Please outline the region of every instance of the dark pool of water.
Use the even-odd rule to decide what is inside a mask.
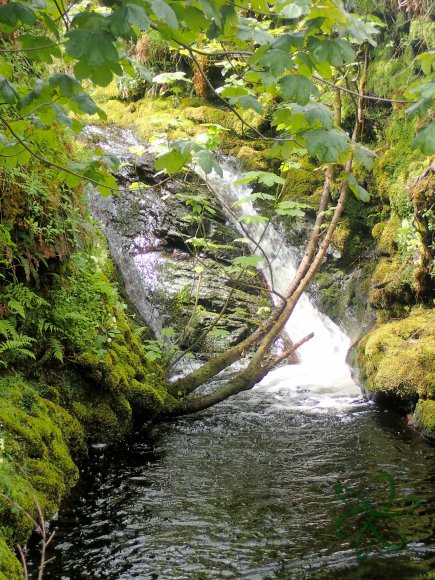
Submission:
[[[266,398],[260,401],[242,395],[235,403],[230,402],[200,415],[153,427],[148,432],[114,448],[95,450],[90,462],[83,470],[80,484],[62,508],[58,519],[51,524],[57,530],[51,554],[56,559],[46,569],[45,579],[201,579],[382,578],[389,579],[428,578],[430,570],[435,568],[435,449],[395,415],[366,404],[353,405],[346,411],[312,412],[272,408]],[[379,471],[387,471],[395,477],[397,498],[412,496],[421,499],[421,505],[403,516],[377,518],[376,527],[385,542],[400,543],[400,538],[407,538],[407,546],[400,550],[386,549],[369,529],[362,539],[360,549],[368,548],[367,542],[373,539],[373,546],[365,559],[358,559],[353,542],[368,520],[368,512],[351,517],[342,525],[347,538],[337,537],[333,523],[351,508],[364,505],[363,501],[385,503],[389,481],[374,478]],[[347,506],[335,494],[336,484],[344,484],[347,496],[359,492],[360,500],[353,498]],[[391,506],[394,510],[414,507],[413,500]]]

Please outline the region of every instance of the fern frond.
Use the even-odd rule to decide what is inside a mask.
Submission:
[[[54,337],[50,337],[48,342],[51,348],[51,353],[53,357],[54,358],[62,363],[64,362],[63,353],[63,348],[61,343],[58,339]]]
[[[0,335],[7,339],[13,339],[17,338],[18,334],[15,328],[9,320],[5,319],[0,319]]]
[[[60,330],[55,324],[48,320],[43,318],[42,318],[38,321],[37,325],[38,333],[41,337],[42,336],[48,332],[60,332]]]
[[[9,353],[15,354],[15,351],[19,351],[31,346],[32,343],[36,340],[32,338],[25,335],[18,335],[18,338],[14,339],[10,339],[0,343],[0,354]],[[29,354],[34,358],[35,358],[34,352]]]

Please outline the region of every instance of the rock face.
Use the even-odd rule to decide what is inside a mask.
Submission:
[[[182,350],[197,342],[192,349],[199,353],[210,353],[223,350],[246,335],[258,322],[257,309],[269,301],[259,291],[250,289],[246,280],[232,281],[226,269],[231,265],[231,259],[244,252],[241,246],[233,242],[239,235],[227,222],[215,199],[207,199],[208,211],[198,211],[198,218],[192,217],[191,199],[196,195],[207,196],[205,185],[197,177],[186,178],[182,183],[171,179],[159,182],[159,177],[155,177],[150,154],[135,156],[128,151],[129,146],[138,144],[130,131],[111,128],[108,133],[90,129],[103,148],[116,154],[123,162],[118,178],[122,192],[120,196],[103,198],[96,194],[91,197],[90,205],[93,215],[102,222],[112,256],[124,282],[126,294],[140,315],[152,329],[158,340],[168,334],[167,327],[174,328],[177,344]],[[209,244],[195,251],[195,243],[187,240],[205,238]],[[206,337],[201,338],[205,329],[214,323],[214,327]],[[261,281],[255,280],[254,285],[261,286]]]

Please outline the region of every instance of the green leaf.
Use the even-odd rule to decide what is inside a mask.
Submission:
[[[222,168],[210,151],[204,149],[199,151],[194,154],[193,159],[199,165],[206,175],[210,173],[214,170],[219,176],[223,177],[223,172]]]
[[[14,66],[10,63],[5,61],[6,60],[1,60],[0,63],[0,75],[9,78],[13,75],[14,70]]]
[[[172,84],[177,81],[192,82],[186,78],[185,79],[186,73],[181,71],[171,72],[162,73],[157,75],[152,78],[152,82],[159,84]]]
[[[51,103],[50,106],[55,115],[55,119],[60,123],[68,126],[72,126],[73,125],[73,121],[66,113],[62,106]],[[42,119],[48,126],[48,118],[42,118]]]
[[[217,89],[217,91],[222,97],[229,98],[236,98],[242,96],[248,95],[249,93],[248,89],[244,86],[226,85],[228,86],[221,87],[221,89]]]
[[[72,95],[71,100],[76,106],[76,112],[83,112],[90,115],[98,114],[101,119],[106,119],[107,117],[104,111],[96,105],[89,95],[84,92],[81,92],[76,94]],[[75,107],[72,108],[75,109]]]
[[[210,0],[199,0],[199,3],[204,13],[209,20],[214,20],[218,28],[221,29],[222,27],[222,16],[220,11],[216,3]]]
[[[259,64],[263,66],[268,66],[271,73],[277,77],[282,74],[286,70],[291,70],[293,67],[293,60],[291,54],[282,50],[276,49],[272,49],[267,51],[263,57],[259,60]]]
[[[298,72],[302,75],[306,76],[310,76],[314,69],[314,65],[313,61],[311,57],[308,53],[299,51],[294,58],[297,65]]]
[[[284,18],[291,19],[295,19],[300,17],[305,14],[308,14],[310,10],[310,0],[293,0],[289,2],[284,2],[277,6],[279,11],[278,15]],[[284,5],[283,9],[280,7]]]
[[[357,143],[356,143],[354,147],[355,155],[355,161],[363,163],[363,164],[368,171],[372,170],[374,165],[374,161],[378,156],[374,152],[367,148]]]
[[[163,0],[147,0],[151,2],[151,7],[156,16],[165,22],[166,25],[170,28],[177,31],[179,27],[177,18],[175,13],[171,6]]]
[[[108,197],[112,192],[118,193],[119,191],[118,185],[116,179],[113,175],[107,173],[103,173],[99,172],[94,178],[94,174],[87,176],[95,179],[99,181],[102,185],[97,185],[97,189],[102,197]]]
[[[57,87],[61,95],[67,97],[72,97],[75,93],[83,91],[82,90],[81,84],[74,78],[64,73],[58,73],[51,76],[48,82],[51,87]]]
[[[318,89],[312,81],[304,76],[300,75],[288,75],[281,79],[278,84],[282,95],[285,100],[293,101],[294,100],[300,105],[306,105],[309,101],[311,95],[318,97],[319,93]]]
[[[251,22],[249,26],[241,23],[238,28],[237,37],[241,40],[251,40],[255,43],[261,46],[262,45],[270,44],[272,40],[271,35],[264,31],[258,26],[254,26]],[[242,22],[248,22],[250,19],[241,19]]]
[[[269,187],[273,186],[275,184],[284,184],[285,180],[281,177],[275,174],[270,172],[260,171],[251,171],[245,173],[243,177],[234,182],[238,185],[249,183],[253,181],[257,181]]]
[[[161,333],[163,337],[170,338],[174,338],[176,335],[176,333],[173,327],[163,327]]]
[[[177,17],[180,22],[182,21],[186,24],[188,29],[194,34],[195,34],[206,29],[208,25],[207,19],[202,11],[195,7],[184,4],[182,7],[174,6],[174,10],[176,13]]]
[[[22,25],[31,25],[35,23],[36,19],[36,15],[33,9],[27,5],[16,2],[11,2],[0,6],[0,29],[6,32],[10,32]]]
[[[18,314],[23,318],[25,318],[25,311],[23,305],[15,299],[10,299],[12,300],[8,300],[8,307],[13,313],[17,313]]]
[[[176,149],[174,149],[162,155],[155,161],[154,166],[157,171],[164,170],[171,175],[175,174],[183,168],[190,160],[190,155],[181,153]]]
[[[340,130],[334,129],[329,130],[319,129],[315,129],[305,132],[304,137],[306,142],[307,150],[310,155],[315,156],[322,162],[331,163],[338,161],[342,154],[347,154],[349,150],[349,146],[348,137],[346,133]]]
[[[147,30],[150,26],[150,20],[144,8],[135,4],[130,4],[128,3],[113,12],[108,19],[110,31],[116,36],[119,36],[126,39],[130,39],[132,36],[132,26],[141,31]]]
[[[261,115],[263,112],[263,108],[260,102],[254,97],[249,95],[245,95],[234,99],[230,99],[230,104],[237,104],[242,110],[252,109],[256,112]]]
[[[431,51],[423,53],[417,56],[415,60],[420,62],[421,67],[423,72],[428,75],[434,70],[435,72],[435,50],[431,50]]]
[[[18,98],[18,93],[12,84],[4,77],[0,74],[0,99],[6,103],[12,105],[17,102]]]
[[[337,67],[341,66],[347,63],[354,62],[355,54],[351,45],[349,42],[343,39],[336,39],[320,40],[316,38],[310,38],[309,43],[309,47],[315,60],[319,63],[326,62],[331,65]]]
[[[242,268],[255,267],[262,261],[264,260],[264,258],[260,256],[254,255],[251,255],[247,256],[240,256],[233,259],[233,264],[242,267]]]
[[[353,175],[347,174],[346,178],[349,184],[349,187],[356,197],[360,200],[367,203],[370,199],[370,194],[363,187],[359,185],[357,181]]]
[[[289,53],[296,48],[302,48],[304,44],[305,36],[305,32],[293,32],[289,33],[286,33],[279,36],[272,42],[269,50],[280,50]]]
[[[421,117],[425,116],[429,109],[433,107],[435,103],[435,79],[433,74],[432,76],[422,82],[413,83],[410,88],[406,91],[405,96],[412,99],[416,95],[420,97],[418,100],[407,109],[407,113],[412,116],[417,115]]]
[[[305,209],[309,208],[310,206],[300,203],[289,200],[286,201],[278,202],[275,212],[278,215],[286,216],[291,217],[304,217],[305,213]]]
[[[255,192],[246,196],[245,196],[232,204],[232,207],[242,205],[246,203],[252,202],[258,199],[275,201],[275,196],[266,193],[260,192]]]
[[[113,44],[115,40],[113,36],[104,30],[99,29],[95,30],[87,29],[78,29],[68,32],[66,36],[68,39],[65,45],[66,53],[76,59],[82,61],[90,67],[104,67],[105,64],[117,62],[119,58],[118,52]]]
[[[435,154],[435,123],[431,122],[430,124],[419,131],[416,136],[413,140],[411,145],[413,148],[420,149],[423,154],[428,156],[434,154]]]
[[[320,104],[309,104],[305,106],[296,105],[280,108],[275,111],[272,123],[279,130],[285,129],[294,133],[311,128],[311,129],[318,128],[331,129],[333,125],[332,113],[324,106]]]
[[[113,74],[122,75],[122,69],[118,63],[108,63],[104,66],[89,66],[86,62],[80,61],[75,65],[74,70],[75,76],[80,79],[88,78],[95,84],[99,86],[107,86],[113,80]]]
[[[60,58],[61,56],[61,52],[59,46],[54,43],[48,36],[37,36],[30,34],[23,34],[18,39],[22,48],[26,50],[26,57],[30,60],[38,59],[43,62],[50,64],[53,62],[53,57]]]

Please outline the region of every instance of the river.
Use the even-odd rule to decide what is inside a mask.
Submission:
[[[45,578],[68,580],[107,578],[112,580],[133,578],[192,579],[404,578],[428,578],[435,565],[434,518],[435,449],[394,412],[379,409],[363,399],[344,361],[349,339],[305,297],[288,331],[294,340],[314,329],[318,342],[301,350],[302,364],[280,367],[251,392],[244,393],[203,413],[150,427],[112,448],[96,446],[88,463],[83,467],[80,482],[51,524],[56,533]],[[280,290],[281,271],[293,261],[270,227],[266,235],[258,228],[249,234],[261,236],[268,252],[280,247],[279,257],[269,255],[275,270],[268,281]],[[226,191],[228,204],[247,193],[230,184],[236,177],[227,166],[223,184],[212,177],[211,186]],[[135,144],[133,135],[120,133],[110,149],[122,154],[122,143]],[[387,498],[394,482],[395,494],[387,505]]]

